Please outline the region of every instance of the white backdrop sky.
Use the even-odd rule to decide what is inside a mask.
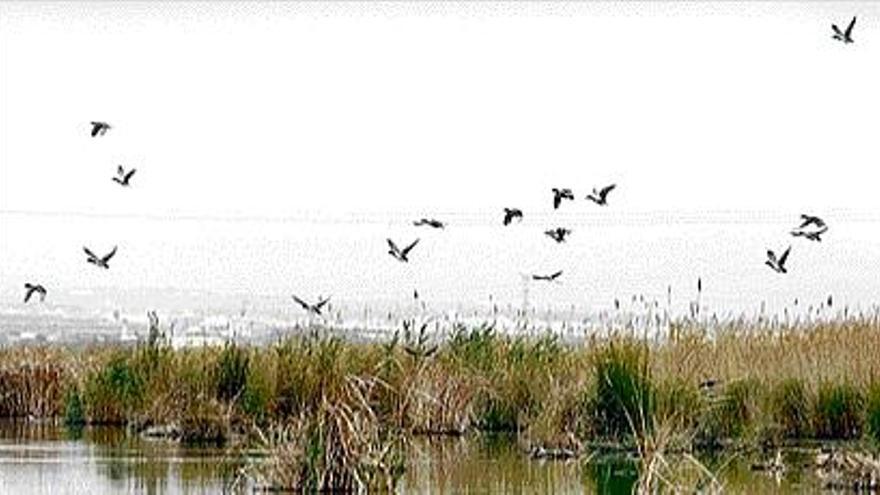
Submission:
[[[532,286],[533,302],[601,308],[632,293],[690,295],[699,275],[717,309],[752,307],[763,301],[818,300],[833,292],[843,301],[868,305],[880,292],[880,197],[877,193],[880,64],[880,3],[578,3],[505,4],[411,3],[4,3],[0,4],[0,297],[17,305],[25,281],[40,281],[50,288],[167,286],[272,295],[331,293],[339,301],[408,297],[416,286],[428,299],[520,303],[520,273],[566,271],[561,285]],[[787,236],[802,211],[822,215],[832,227],[821,245]],[[779,276],[762,264],[766,248],[781,249],[792,243],[789,275]],[[385,254],[388,235],[403,242],[422,237],[407,266]],[[82,245],[104,252],[120,245],[108,272],[84,263]],[[612,182],[619,184],[604,210],[583,200],[590,188]],[[844,24],[859,14],[852,46],[831,40],[830,23]],[[550,187],[572,187],[578,200],[551,211]],[[409,223],[424,214],[449,222],[446,231],[418,230]],[[568,244],[556,245],[540,232],[561,224],[575,230]],[[527,216],[521,226],[500,227],[504,206],[519,206]],[[117,164],[139,169],[127,190],[110,181]],[[88,137],[90,120],[109,121],[113,127],[103,138]]]

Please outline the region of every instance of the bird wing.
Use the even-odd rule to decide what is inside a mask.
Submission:
[[[607,186],[600,191],[600,194],[603,198],[616,187],[616,184],[612,184],[608,186]]]
[[[97,260],[98,258],[91,250],[86,247],[83,247],[83,248],[85,252],[91,260]]]
[[[771,250],[767,250],[767,256],[769,261],[773,263],[775,263],[777,262],[775,253]]]
[[[295,302],[296,302],[306,310],[310,309],[310,307],[306,302],[295,295],[291,295]]]
[[[415,226],[419,226],[424,225],[427,221],[427,220],[423,218],[421,219],[413,222],[414,227]]]
[[[844,35],[836,24],[832,24],[832,28],[835,33],[840,36]]]
[[[791,248],[791,246],[789,246],[786,250],[781,256],[778,261],[779,266],[781,267],[784,265],[787,258],[790,252]]]
[[[846,36],[845,37],[849,38],[851,34],[853,28],[856,22],[856,17],[855,15],[849,24],[844,34]]]
[[[399,249],[393,241],[389,238],[388,237],[387,242],[392,252],[396,253],[400,253],[400,251]]]
[[[112,179],[113,181],[118,183],[122,185],[125,185],[125,182],[121,179],[118,177],[113,177]]]
[[[101,125],[97,122],[91,122],[92,126],[91,137],[95,137],[100,129]]]
[[[329,302],[330,298],[329,296],[328,298],[324,299],[317,303],[314,307],[315,309],[320,310],[323,306]]]
[[[553,280],[559,277],[564,272],[561,270],[550,275],[549,279]]]
[[[113,250],[103,257],[101,260],[103,263],[107,263],[116,253],[117,249],[117,246],[114,246]]]
[[[799,228],[803,228],[807,226],[813,221],[813,217],[810,216],[805,214],[801,214],[800,216],[802,220],[802,222]]]
[[[539,275],[535,274],[532,275],[533,280],[548,280],[548,277],[546,276]]]
[[[27,283],[26,285],[26,289],[27,288],[24,300],[25,303],[27,303],[35,290],[35,288],[33,287],[27,287]]]
[[[560,206],[561,199],[561,195],[558,193],[554,193],[554,199],[553,201],[554,209],[558,208],[559,204]]]
[[[136,171],[136,169],[132,168],[124,177],[124,181],[127,183],[134,174]]]
[[[417,245],[420,239],[418,237],[416,240],[404,249],[401,253],[405,257],[409,252],[411,250]]]

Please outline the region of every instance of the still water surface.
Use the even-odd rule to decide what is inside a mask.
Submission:
[[[143,440],[118,428],[87,428],[75,435],[59,426],[0,422],[0,494],[109,494],[132,493],[161,494],[211,494],[228,492],[242,466],[259,460],[247,459],[239,452],[211,446],[184,446],[174,443]],[[593,459],[590,463],[531,460],[522,454],[510,437],[475,436],[427,441],[420,439],[413,444],[408,472],[400,488],[400,493],[535,493],[630,493],[637,475],[633,463],[620,458]],[[719,469],[726,491],[732,493],[820,493],[822,489],[808,470],[792,469],[777,479],[749,470],[751,459],[724,457],[704,460],[710,468]],[[794,451],[786,455],[791,465],[804,464]]]

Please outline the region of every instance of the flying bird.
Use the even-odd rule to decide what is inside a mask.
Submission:
[[[324,299],[320,299],[319,302],[313,305],[306,302],[295,295],[292,295],[292,298],[304,309],[308,312],[313,313],[318,315],[322,315],[321,310],[323,306],[327,304],[330,299],[330,296]]]
[[[108,123],[99,121],[91,121],[92,128],[91,133],[91,137],[95,137],[99,134],[103,136],[111,127]]]
[[[811,225],[815,225],[819,229],[826,227],[826,223],[820,217],[805,214],[801,214],[802,224],[797,228],[803,229]]]
[[[785,266],[786,261],[791,249],[790,245],[782,254],[777,260],[775,253],[771,250],[767,250],[767,261],[765,261],[765,264],[771,267],[775,271],[779,273],[787,273]]]
[[[565,228],[560,227],[550,230],[544,231],[545,235],[549,236],[558,243],[564,242],[567,235],[571,234],[572,230]]]
[[[533,280],[548,281],[555,281],[563,272],[561,270],[549,275],[543,275],[533,274],[532,277]]]
[[[25,283],[24,286],[26,290],[24,301],[26,303],[28,302],[34,293],[38,293],[40,296],[40,300],[42,303],[45,299],[47,292],[45,288],[42,285],[38,284]]]
[[[616,184],[612,184],[605,187],[600,190],[594,188],[592,193],[585,198],[594,202],[598,205],[603,206],[607,205],[607,196],[616,186]]]
[[[836,24],[832,24],[832,28],[834,32],[833,39],[839,40],[846,44],[853,43],[854,41],[851,36],[852,31],[856,21],[856,16],[854,16],[845,31],[842,32]]]
[[[117,250],[117,246],[114,246],[113,250],[106,255],[100,258],[94,254],[91,250],[86,247],[82,247],[88,256],[87,262],[94,264],[98,267],[109,269],[108,261],[114,256]]]
[[[516,218],[522,221],[523,213],[520,209],[516,208],[504,208],[504,214],[503,225],[507,226]]]
[[[389,238],[387,241],[390,249],[389,249],[388,253],[398,260],[402,262],[409,262],[408,253],[418,244],[419,240],[418,238],[414,241],[408,246],[402,250],[398,248],[396,244]]]
[[[828,228],[826,227],[816,231],[811,231],[797,230],[791,231],[791,235],[795,237],[802,236],[811,241],[821,242],[821,235],[827,232]]]
[[[112,180],[116,182],[125,187],[129,186],[129,181],[136,171],[135,167],[126,172],[122,165],[118,165],[117,172],[117,177],[113,177]]]
[[[425,225],[434,228],[443,229],[445,226],[445,224],[439,220],[422,218],[412,224],[416,226],[421,226]]]
[[[560,189],[554,188],[552,189],[554,196],[553,203],[554,209],[558,209],[558,208],[561,203],[562,199],[574,200],[574,196],[572,190],[568,188]]]

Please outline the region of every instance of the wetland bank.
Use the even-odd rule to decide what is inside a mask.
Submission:
[[[788,326],[757,322],[732,322],[714,329],[686,320],[673,324],[664,339],[649,339],[622,332],[568,343],[553,335],[511,336],[488,325],[455,327],[440,337],[426,335],[426,327],[409,320],[390,338],[373,343],[351,341],[325,328],[265,346],[227,345],[173,350],[160,336],[134,347],[6,347],[0,353],[0,416],[10,421],[53,424],[67,435],[110,428],[129,442],[168,444],[185,450],[207,445],[229,470],[208,477],[225,488],[353,491],[496,490],[480,484],[475,473],[484,473],[506,491],[636,491],[646,493],[681,491],[747,492],[759,489],[876,489],[880,465],[875,456],[880,433],[880,369],[875,353],[880,347],[880,319],[874,314],[838,320]],[[435,468],[445,475],[425,474]]]

